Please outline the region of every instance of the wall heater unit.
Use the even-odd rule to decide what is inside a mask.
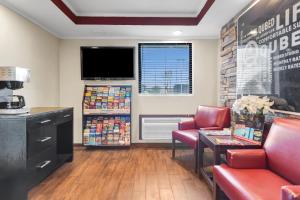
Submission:
[[[158,115],[154,116],[148,115],[140,115],[140,139],[145,140],[171,140],[172,138],[172,131],[178,129],[178,122],[186,121],[192,119],[192,117],[187,115],[185,116],[162,116]]]

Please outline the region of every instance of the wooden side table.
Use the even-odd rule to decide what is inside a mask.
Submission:
[[[235,137],[229,136],[224,136],[208,135],[210,131],[200,131],[199,134],[199,144],[198,148],[199,162],[198,168],[199,176],[203,175],[202,176],[208,184],[210,188],[214,191],[214,182],[212,174],[213,173],[209,174],[205,169],[204,163],[203,161],[204,153],[204,149],[207,148],[211,149],[213,152],[213,165],[220,165],[222,160],[221,155],[226,153],[228,149],[254,149],[261,148],[261,145],[234,138]],[[220,143],[217,141],[221,139],[225,139],[234,142],[234,144],[228,144]]]

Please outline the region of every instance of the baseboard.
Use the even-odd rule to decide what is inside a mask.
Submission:
[[[133,143],[132,142],[131,147],[138,148],[160,148],[171,149],[172,147],[172,143]],[[176,149],[178,148],[183,149],[187,149],[190,148],[186,145],[182,143],[176,143]],[[76,147],[85,147],[81,144],[83,143],[74,143],[73,146]]]
[[[162,148],[171,149],[172,147],[172,143],[134,143],[133,142],[132,147],[143,148]],[[176,148],[189,148],[188,146],[182,143],[176,143]]]
[[[83,147],[83,144],[81,143],[73,143],[73,146],[76,147]]]

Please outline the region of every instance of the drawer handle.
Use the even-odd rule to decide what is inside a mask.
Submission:
[[[51,163],[51,160],[46,160],[48,161],[45,161],[41,164],[36,166],[36,168],[43,169],[44,168]]]
[[[63,116],[65,117],[64,118],[70,117],[72,115],[68,114]]]
[[[40,124],[43,124],[51,122],[51,120],[49,119],[47,120],[41,121]]]
[[[52,137],[46,137],[40,140],[38,141],[42,143],[52,139]]]

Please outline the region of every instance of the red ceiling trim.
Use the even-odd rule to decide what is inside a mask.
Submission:
[[[216,0],[207,0],[206,4],[204,6],[201,10],[196,18],[197,24],[199,24],[199,23],[204,17],[215,1]]]
[[[207,0],[204,6],[196,17],[112,17],[90,16],[76,16],[70,8],[61,0],[51,0],[60,10],[76,24],[81,25],[165,25],[176,26],[180,25],[187,26],[194,26],[198,25],[203,18],[216,0]]]
[[[76,24],[77,18],[77,17],[69,7],[61,0],[52,0],[52,1],[64,14]]]
[[[188,25],[192,26],[193,25],[197,25],[195,22],[194,18],[179,18],[153,17],[93,17],[81,16],[77,18],[77,24],[85,24],[100,25],[98,24],[105,25]]]

